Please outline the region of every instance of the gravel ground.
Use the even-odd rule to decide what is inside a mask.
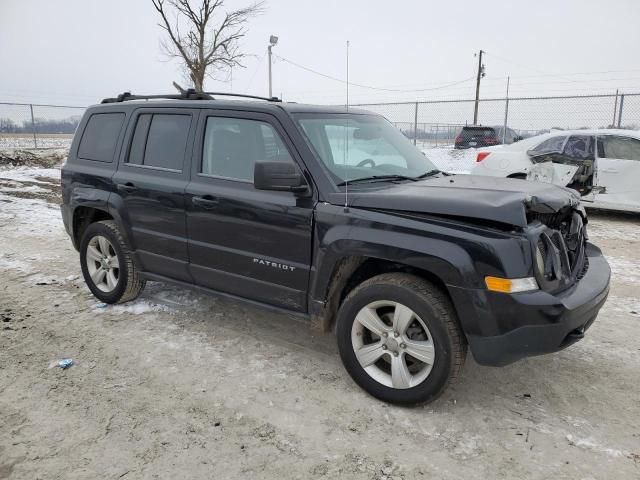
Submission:
[[[589,228],[593,240],[603,248],[614,270],[611,296],[585,340],[560,353],[525,360],[504,368],[480,367],[469,357],[461,381],[432,405],[408,409],[386,405],[367,396],[351,381],[340,364],[333,336],[312,333],[305,323],[245,305],[151,282],[141,298],[128,304],[100,309],[82,281],[77,255],[63,229],[58,211],[57,170],[0,170],[0,479],[262,478],[437,479],[640,479],[640,347],[637,339],[640,322],[640,218],[594,214]],[[51,367],[51,363],[70,356],[76,364],[67,370]]]

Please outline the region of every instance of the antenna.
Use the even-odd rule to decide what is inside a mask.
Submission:
[[[345,142],[344,155],[343,162],[346,168],[346,159],[348,155],[348,131],[349,119],[348,115],[349,103],[349,46],[350,44],[348,39],[346,45],[346,100],[347,122],[345,129]],[[345,179],[345,200],[344,211],[348,213],[348,173],[347,175],[347,179]]]

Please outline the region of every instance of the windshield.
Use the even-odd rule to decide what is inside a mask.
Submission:
[[[370,179],[378,181],[409,180],[424,175],[437,169],[402,133],[383,118],[375,115],[343,114],[299,114],[295,116],[312,147],[333,176],[336,183],[341,184],[347,181]]]

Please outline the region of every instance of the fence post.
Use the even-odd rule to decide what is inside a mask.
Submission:
[[[617,89],[615,94],[614,107],[613,118],[612,123],[612,125],[615,129],[617,115],[618,97],[618,89]]]
[[[418,102],[415,102],[414,122],[414,145],[417,145],[417,133],[418,113]]]
[[[503,145],[505,143],[507,126],[508,120],[509,100],[508,96],[506,99],[505,106],[504,126],[503,127],[503,137],[502,141]]]
[[[624,98],[624,94],[622,94],[621,93],[620,98],[618,113],[618,128],[621,128],[621,123],[623,110]]]
[[[38,148],[37,144],[37,140],[35,123],[33,110],[33,106],[34,105],[30,104],[30,108],[31,118],[32,127],[34,143],[34,148]]]

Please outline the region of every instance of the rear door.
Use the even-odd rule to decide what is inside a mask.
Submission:
[[[596,195],[596,201],[604,205],[624,207],[629,206],[635,209],[640,208],[640,139],[618,135],[604,135],[598,137],[597,186],[604,188]]]
[[[303,166],[295,149],[276,118],[269,114],[210,110],[202,113],[197,134],[197,147],[192,163],[191,181],[186,191],[187,227],[189,234],[190,270],[196,283],[205,287],[293,310],[304,311],[306,307],[306,296],[311,259],[311,237],[314,200],[310,197],[301,197],[289,192],[263,191],[255,189],[253,183],[254,163],[261,160],[286,161]]]
[[[178,109],[143,108],[136,111],[129,127],[127,148],[124,150],[118,170],[113,178],[120,204],[118,209],[130,239],[131,245],[143,271],[187,282],[192,281],[188,269],[188,254],[186,228],[184,191],[190,175],[190,161],[198,110]]]

